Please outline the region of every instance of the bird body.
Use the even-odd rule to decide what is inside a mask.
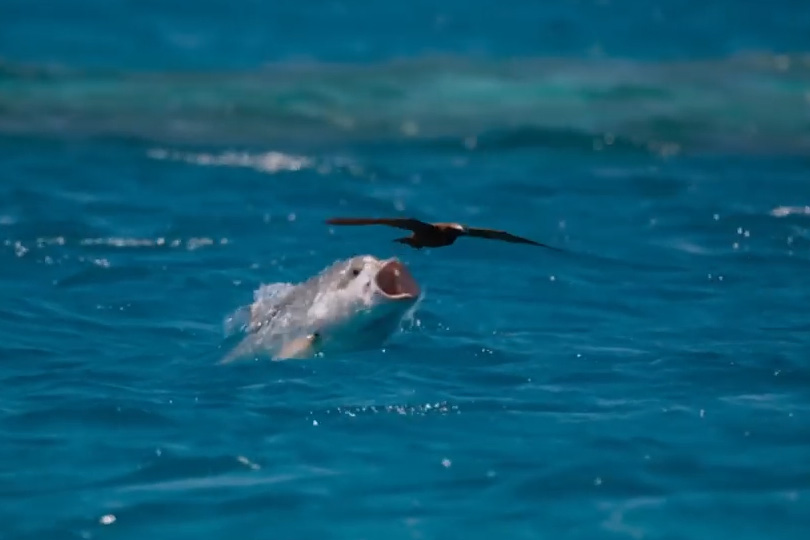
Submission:
[[[394,241],[405,244],[417,249],[425,247],[442,247],[451,245],[456,241],[458,237],[465,234],[463,226],[453,223],[435,223],[430,231],[414,231],[411,235],[395,239]]]
[[[429,223],[413,218],[330,218],[327,223],[335,225],[385,225],[411,231],[412,235],[396,239],[393,241],[408,245],[416,249],[428,247],[442,247],[452,245],[460,236],[466,236],[527,244],[559,250],[550,246],[500,230],[470,227],[457,223],[448,222],[442,223]]]

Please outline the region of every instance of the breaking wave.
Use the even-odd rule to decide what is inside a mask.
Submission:
[[[155,144],[241,144],[290,147],[395,141],[481,151],[526,146],[545,146],[602,151],[641,151],[665,155],[698,151],[809,152],[810,127],[801,111],[810,106],[810,54],[769,56],[762,54],[697,61],[659,63],[617,60],[522,59],[505,62],[443,58],[428,58],[361,65],[325,64],[278,64],[258,71],[231,73],[157,73],[97,72],[0,63],[0,135],[103,136],[136,138]],[[233,164],[266,169],[307,167],[306,158],[268,154],[260,158],[234,154],[207,157],[209,164]]]

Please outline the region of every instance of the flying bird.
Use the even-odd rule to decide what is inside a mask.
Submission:
[[[457,223],[429,223],[413,218],[331,218],[325,222],[334,225],[385,225],[411,231],[412,235],[396,239],[393,241],[405,244],[417,249],[428,247],[440,247],[452,245],[458,237],[464,236],[535,245],[558,251],[559,249],[508,233],[500,230],[470,227]]]

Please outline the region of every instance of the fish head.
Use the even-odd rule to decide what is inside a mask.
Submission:
[[[319,334],[326,338],[330,335],[340,336],[342,342],[372,341],[378,342],[391,334],[422,296],[422,289],[405,264],[397,258],[382,259],[369,255],[361,255],[339,262],[322,275],[320,286],[321,292],[311,306],[309,315],[315,326],[320,328]]]
[[[356,298],[371,307],[382,304],[398,303],[403,304],[415,302],[421,295],[421,288],[405,264],[395,257],[382,260],[370,255],[365,255],[350,258],[344,266],[341,271],[338,287],[343,289],[345,294]]]

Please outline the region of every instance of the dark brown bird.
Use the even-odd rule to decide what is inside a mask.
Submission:
[[[499,230],[469,227],[458,223],[428,223],[412,218],[330,218],[326,223],[336,225],[385,225],[412,231],[410,236],[395,239],[394,241],[405,244],[417,249],[428,247],[440,247],[452,245],[460,236],[466,236],[535,245],[559,251],[559,249],[524,238]]]

